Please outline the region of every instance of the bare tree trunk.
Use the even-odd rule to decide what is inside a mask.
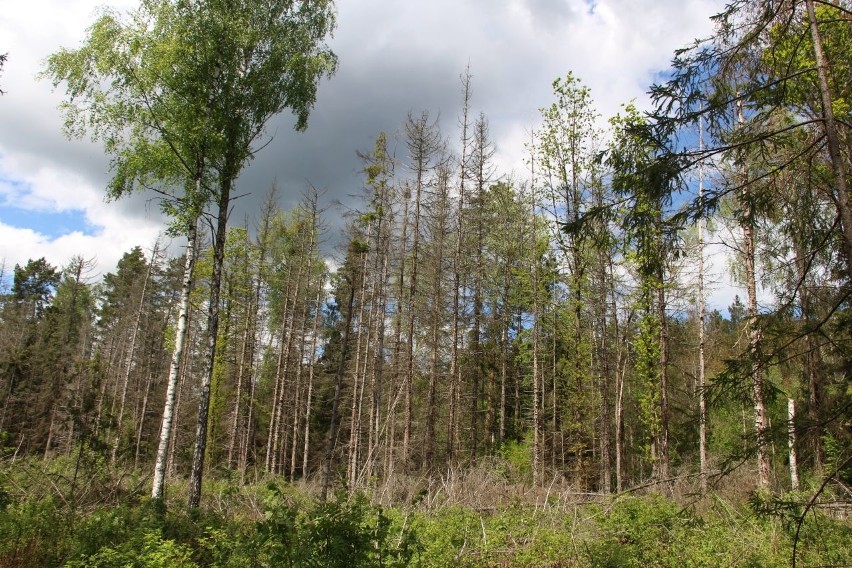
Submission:
[[[244,483],[248,467],[249,453],[253,453],[254,445],[254,438],[253,413],[255,400],[254,396],[255,394],[254,381],[250,379],[248,385],[248,389],[247,414],[245,422],[245,426],[241,435],[241,441],[239,461],[238,465],[241,483]],[[256,460],[252,460],[256,465]]]
[[[668,392],[669,354],[669,338],[667,312],[666,290],[664,269],[661,267],[659,271],[659,286],[657,292],[657,302],[658,316],[660,323],[660,430],[656,445],[659,459],[659,479],[664,480],[669,478],[669,414]]]
[[[791,487],[792,491],[799,491],[799,481],[796,446],[796,428],[795,423],[796,415],[794,399],[788,399],[788,436],[789,460],[791,483]]]
[[[406,334],[407,354],[405,380],[405,403],[402,458],[407,467],[410,463],[410,451],[412,440],[413,411],[414,351],[414,335],[416,319],[415,306],[418,295],[418,279],[420,267],[421,229],[424,192],[427,182],[427,175],[434,166],[433,161],[436,155],[442,148],[442,142],[435,122],[431,122],[427,112],[423,112],[417,120],[410,114],[406,123],[406,142],[412,162],[411,167],[415,176],[414,185],[414,204],[412,234],[411,261],[407,308],[409,316]]]
[[[246,374],[246,384],[243,389],[248,389],[247,414],[244,420],[237,423],[239,443],[238,467],[240,471],[241,482],[244,482],[248,464],[250,447],[254,450],[254,433],[253,418],[255,387],[254,377],[255,361],[259,339],[258,334],[264,327],[261,314],[264,313],[261,306],[263,285],[266,280],[266,258],[270,243],[270,227],[272,219],[277,210],[275,203],[277,192],[277,187],[273,185],[268,194],[262,208],[262,224],[259,230],[257,245],[259,249],[258,264],[252,302],[249,311],[250,318],[252,322],[247,355],[248,367]],[[241,429],[240,424],[244,425]]]
[[[377,328],[375,332],[376,338],[376,346],[373,352],[373,370],[371,382],[370,415],[370,427],[368,437],[367,464],[366,478],[371,478],[380,440],[381,403],[383,384],[385,332],[385,323],[387,307],[387,297],[388,257],[387,243],[380,231],[377,245],[380,251],[381,263],[378,296],[376,307],[378,317],[374,318]]]
[[[698,322],[698,340],[699,345],[698,354],[697,386],[699,402],[699,454],[701,487],[702,491],[707,492],[707,477],[708,473],[707,458],[707,411],[705,365],[705,347],[706,309],[704,285],[704,250],[705,246],[704,241],[705,219],[703,210],[704,206],[704,175],[702,163],[699,167],[699,201],[701,208],[701,215],[698,221],[698,284],[697,297],[699,317]],[[699,128],[699,149],[703,152],[703,118]]]
[[[813,0],[804,0],[809,19],[812,41],[817,68],[818,81],[823,109],[823,121],[826,135],[829,154],[832,164],[837,191],[837,205],[840,218],[847,269],[847,278],[852,282],[852,213],[849,202],[849,192],[846,168],[846,157],[842,154],[836,119],[833,110],[833,99],[828,79],[828,61],[824,53],[818,23],[815,12]]]
[[[297,446],[300,422],[301,416],[299,410],[301,404],[302,376],[304,367],[305,343],[307,332],[306,328],[308,304],[306,301],[300,325],[300,335],[298,353],[299,359],[297,364],[294,388],[294,401],[292,417],[292,428],[291,437],[292,441],[290,449],[289,470],[289,476],[291,483],[295,478],[297,459]]]
[[[616,493],[621,493],[623,489],[623,459],[624,437],[623,418],[624,414],[623,409],[624,381],[624,377],[625,367],[617,372],[616,393],[614,412],[615,416],[615,465]]]
[[[160,437],[154,471],[151,499],[159,500],[163,499],[165,472],[169,454],[169,447],[175,414],[175,399],[187,335],[190,294],[191,290],[197,243],[197,221],[193,221],[187,234],[188,239],[180,297],[174,350],[171,359]]]
[[[403,317],[409,317],[413,316],[403,310],[403,304],[408,305],[405,301],[405,276],[408,252],[408,235],[410,190],[406,184],[403,189],[403,208],[401,234],[399,242],[399,261],[396,288],[396,316],[394,320],[394,355],[393,360],[394,388],[404,390],[405,386],[404,370],[402,369],[403,359]],[[392,420],[386,459],[385,469],[386,473],[390,471],[391,465],[395,458],[396,428],[396,396],[388,401],[388,417]]]
[[[100,429],[103,418],[103,408],[108,386],[113,354],[117,351],[116,344],[119,341],[117,335],[113,335],[110,339],[108,351],[110,355],[108,359],[107,365],[99,391],[96,406],[96,416],[93,435],[96,437],[100,434]],[[0,428],[3,428],[5,421],[6,405],[9,401],[8,396],[4,403],[3,420],[0,420]]]
[[[543,476],[542,465],[542,443],[541,436],[542,430],[541,393],[538,356],[539,352],[540,317],[539,310],[539,279],[537,247],[537,213],[535,203],[534,184],[530,191],[530,211],[532,220],[531,235],[531,248],[533,252],[531,256],[532,290],[533,310],[532,315],[532,368],[533,390],[533,454],[532,459],[533,485],[537,487],[541,485]],[[535,182],[535,172],[533,164],[533,185]]]
[[[628,335],[626,330],[629,326],[630,316],[623,326],[619,325],[617,296],[613,262],[611,258],[609,263],[610,285],[609,289],[611,318],[614,329],[614,337],[617,344],[617,349],[615,357],[615,381],[614,421],[615,467],[616,493],[621,493],[623,489],[623,474],[624,430],[623,424],[624,412],[623,406],[625,374],[627,369],[627,345]]]
[[[291,283],[288,273],[285,304],[282,314],[282,343],[280,347],[276,369],[276,395],[274,399],[274,420],[270,427],[267,453],[268,471],[279,474],[282,470],[281,458],[285,452],[286,434],[284,429],[285,421],[284,413],[287,377],[290,371],[291,355],[295,333],[295,309],[302,283],[304,264],[303,259],[299,263],[295,283]]]
[[[208,315],[207,340],[205,360],[205,368],[200,386],[195,448],[189,482],[188,499],[188,509],[197,509],[200,503],[205,459],[206,455],[208,424],[212,381],[214,376],[220,314],[220,298],[224,258],[224,254],[231,190],[236,174],[230,174],[236,168],[235,157],[232,150],[226,157],[220,184],[217,205],[217,217],[215,231],[213,238],[213,263],[210,284],[210,296],[208,304]]]
[[[611,434],[612,421],[611,416],[612,365],[611,332],[607,319],[608,310],[607,305],[607,251],[600,248],[598,258],[598,274],[599,279],[596,303],[597,318],[599,322],[599,342],[598,346],[599,360],[598,369],[601,409],[599,437],[601,454],[600,458],[601,468],[601,492],[612,493],[612,476],[611,465],[612,461]]]
[[[355,367],[350,414],[350,424],[349,457],[347,465],[347,481],[350,489],[354,489],[357,482],[359,463],[359,454],[361,439],[361,416],[363,392],[366,384],[367,352],[369,348],[369,321],[365,327],[364,320],[364,313],[367,302],[367,282],[366,273],[368,256],[366,252],[362,254],[361,273],[365,275],[361,280],[358,295],[358,315],[357,319],[359,331],[355,347]],[[370,234],[371,228],[368,224],[366,233]],[[362,361],[364,362],[363,373],[362,372]],[[362,344],[364,349],[362,353]]]
[[[190,356],[192,352],[188,349],[184,348],[184,353],[180,364],[181,366],[177,387],[177,392],[174,407],[174,415],[176,420],[180,418],[180,414],[185,391],[189,379],[192,375],[190,367],[191,363]],[[175,456],[179,431],[173,427],[171,433],[169,444],[168,468],[166,474],[167,477],[174,477],[176,469],[176,463]],[[199,327],[197,319],[194,323],[190,318],[187,323],[187,336],[188,342],[191,346],[197,342],[198,330]],[[192,315],[191,306],[187,314]]]
[[[51,409],[50,414],[51,418],[48,430],[47,440],[46,441],[43,454],[43,459],[47,460],[49,456],[51,447],[52,447],[56,420],[56,404],[55,402],[51,404]]]
[[[453,295],[451,317],[452,315],[452,340],[450,357],[447,432],[447,462],[452,465],[455,459],[455,453],[458,437],[457,433],[458,391],[461,380],[461,367],[459,359],[459,349],[462,313],[461,290],[463,282],[462,250],[465,233],[466,182],[468,175],[468,166],[470,139],[469,132],[470,124],[469,117],[471,93],[471,74],[468,66],[462,80],[463,101],[461,123],[461,155],[459,161],[459,187],[456,225],[455,246],[453,256]]]
[[[136,439],[134,457],[134,470],[138,467],[142,437],[144,429],[145,417],[147,410],[149,396],[152,380],[152,376],[150,370],[147,374],[145,389],[138,421],[138,425],[136,431]]]
[[[485,204],[485,194],[491,173],[488,162],[493,154],[489,139],[488,121],[481,113],[474,125],[474,145],[472,157],[473,163],[472,169],[475,175],[475,193],[473,206],[475,231],[474,261],[473,283],[472,330],[469,350],[473,363],[469,371],[471,378],[470,454],[473,462],[478,457],[479,428],[479,402],[482,378],[482,349],[481,342],[483,309],[484,267],[483,251],[485,234],[485,222],[483,211]]]
[[[436,201],[432,205],[434,215],[431,221],[431,239],[434,249],[432,254],[431,295],[431,350],[429,368],[429,381],[427,397],[426,446],[425,466],[430,473],[434,467],[436,440],[436,427],[438,408],[437,394],[440,377],[439,363],[441,347],[441,332],[444,328],[444,315],[445,311],[443,260],[449,212],[449,195],[450,173],[448,164],[442,162],[437,169]]]
[[[754,214],[749,185],[744,182],[740,201],[743,211],[743,219],[742,223],[745,272],[748,298],[748,348],[751,368],[750,373],[753,395],[755,439],[758,470],[758,483],[760,488],[768,488],[770,481],[770,466],[766,439],[767,421],[764,392],[764,378],[760,360],[760,352],[761,334],[757,322],[758,317],[756,283],[754,225]],[[744,124],[742,101],[738,98],[737,107],[737,120],[739,125]]]
[[[282,370],[284,358],[285,347],[287,343],[286,304],[289,299],[289,295],[285,301],[285,308],[282,317],[280,338],[277,353],[274,377],[274,386],[272,398],[272,407],[270,411],[270,423],[268,427],[264,469],[269,473],[274,473],[277,467],[277,439],[276,432],[278,427],[278,423],[281,419],[281,407],[283,403],[281,402],[283,387],[283,374]]]
[[[403,444],[402,451],[402,460],[407,468],[409,464],[413,417],[413,390],[414,368],[414,335],[416,319],[415,314],[415,302],[417,295],[419,262],[420,225],[423,182],[422,176],[426,173],[421,169],[415,187],[414,222],[412,229],[411,271],[408,294],[408,318],[406,336],[406,346],[407,352],[404,382],[405,387]]]
[[[499,429],[499,442],[504,443],[506,436],[506,418],[507,396],[508,372],[508,367],[509,321],[504,321],[501,332],[500,361],[501,368],[500,375],[500,387],[501,391],[500,398]],[[506,308],[504,303],[504,310]]]
[[[748,221],[743,225],[747,287],[748,291],[748,307],[749,321],[748,325],[749,353],[751,360],[751,377],[753,390],[754,412],[754,424],[756,435],[756,451],[758,467],[758,478],[759,486],[763,488],[769,487],[770,479],[770,466],[766,440],[767,422],[764,391],[764,378],[760,360],[760,352],[761,334],[757,322],[758,314],[756,288],[754,237],[750,219],[751,215],[747,214]]]
[[[521,372],[516,370],[515,374],[514,391],[514,418],[515,426],[514,430],[517,432],[523,431],[526,427],[525,421],[521,411]],[[517,329],[522,329],[523,321],[523,315],[522,308],[518,306],[516,315]]]
[[[253,319],[254,304],[252,300],[247,308],[240,351],[240,357],[238,363],[235,399],[233,415],[229,431],[228,440],[227,466],[230,468],[234,466],[236,448],[238,441],[238,433],[240,422],[243,393],[247,373],[250,381],[252,367],[251,360],[254,356],[250,345],[254,339],[250,337],[253,333],[251,320]]]

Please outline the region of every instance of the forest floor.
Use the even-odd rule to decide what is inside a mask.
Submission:
[[[651,484],[613,496],[586,492],[555,482],[540,488],[513,482],[497,461],[488,461],[475,468],[448,472],[432,478],[399,475],[392,483],[351,492],[340,491],[327,502],[319,501],[317,485],[270,477],[251,483],[240,483],[226,475],[208,476],[201,510],[185,511],[186,483],[171,482],[164,503],[149,500],[150,481],[142,472],[111,467],[93,455],[76,455],[48,460],[26,459],[0,463],[0,567],[68,566],[73,567],[412,566],[637,566],[824,566],[852,566],[852,522],[845,507],[831,504],[833,487],[826,486],[814,506],[807,506],[818,486],[799,493],[762,494],[751,491],[746,470],[732,473],[700,493],[697,477],[688,475],[665,484]]]

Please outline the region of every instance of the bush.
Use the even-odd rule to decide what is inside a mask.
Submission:
[[[172,540],[164,540],[158,531],[149,530],[115,547],[104,547],[96,553],[81,560],[70,561],[64,565],[68,568],[189,568],[197,566],[191,559],[192,552],[187,546],[176,543]]]
[[[646,498],[629,497],[617,500],[598,522],[600,533],[598,539],[587,544],[587,550],[591,563],[596,566],[629,567],[657,566],[661,556],[672,541],[674,528],[683,521],[678,507],[673,503],[657,495]]]
[[[415,550],[411,532],[401,527],[393,527],[392,519],[380,508],[370,505],[366,497],[360,494],[348,499],[345,493],[339,493],[333,501],[322,503],[307,502],[272,484],[265,505],[265,518],[254,526],[253,530],[244,532],[236,538],[221,531],[210,531],[203,542],[216,566],[243,566],[250,565],[271,566],[326,567],[379,566],[386,567],[407,566]]]

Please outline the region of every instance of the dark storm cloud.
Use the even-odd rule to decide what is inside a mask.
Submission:
[[[297,203],[303,191],[312,185],[322,192],[327,205],[340,201],[344,207],[329,209],[327,222],[336,230],[341,225],[340,210],[356,206],[362,183],[361,162],[356,152],[370,152],[378,133],[385,132],[392,136],[400,130],[409,112],[427,111],[440,120],[444,136],[453,136],[461,99],[460,75],[465,66],[424,54],[418,57],[414,47],[401,40],[395,45],[373,37],[373,44],[342,24],[333,46],[341,61],[336,76],[321,84],[317,103],[305,132],[294,132],[292,117],[286,112],[271,121],[266,131],[274,140],[261,150],[239,180],[240,190],[253,192],[236,207],[234,216],[239,218],[258,210],[266,191],[274,180],[281,190],[281,205],[287,209]],[[376,43],[384,45],[384,49],[377,49]]]

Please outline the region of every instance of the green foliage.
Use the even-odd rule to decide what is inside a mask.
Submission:
[[[659,363],[661,350],[660,339],[660,319],[651,313],[646,313],[640,320],[638,326],[638,334],[634,343],[636,352],[635,372],[640,391],[639,394],[640,420],[652,437],[657,435],[660,430],[660,374]],[[646,455],[650,456],[650,448],[647,440],[643,445]]]
[[[39,316],[50,302],[61,279],[61,273],[42,257],[36,260],[30,259],[23,268],[16,264],[14,268],[14,277],[11,291],[15,300],[33,304],[34,315]]]
[[[452,506],[437,511],[432,515],[418,516],[412,523],[421,543],[419,560],[428,566],[441,567],[468,566],[473,565],[465,555],[471,547],[475,547],[481,542],[480,529],[480,518],[471,510],[456,506]]]
[[[63,542],[66,527],[65,520],[57,504],[51,499],[40,500],[8,505],[0,514],[0,566],[6,567],[23,566],[53,566],[61,564],[66,547]]]
[[[672,535],[676,526],[682,521],[677,505],[658,496],[654,496],[648,499],[628,498],[617,501],[602,517],[598,523],[601,532],[599,540],[590,544],[587,551],[595,566],[634,566],[638,567],[654,565],[661,556],[661,548],[672,541]]]
[[[101,567],[211,567],[216,568],[373,566],[377,567],[572,566],[665,567],[742,566],[760,567],[789,566],[797,530],[797,561],[804,566],[852,564],[852,552],[847,545],[852,535],[851,523],[832,519],[815,509],[808,510],[799,529],[796,523],[810,495],[790,495],[779,498],[763,497],[759,507],[736,507],[718,499],[708,498],[700,515],[661,495],[623,496],[593,504],[565,505],[554,498],[535,506],[518,501],[504,508],[480,510],[453,504],[431,510],[381,507],[371,504],[365,495],[340,493],[324,504],[290,486],[272,483],[264,487],[224,488],[226,506],[220,512],[171,510],[159,501],[129,499],[74,509],[50,495],[14,496],[0,515],[0,567],[36,566]],[[238,495],[251,501],[253,507],[228,505]],[[262,517],[256,519],[253,508],[261,501]],[[54,472],[68,466],[53,465]]]
[[[68,568],[186,568],[198,566],[191,559],[191,550],[185,545],[180,545],[171,540],[164,540],[161,535],[154,531],[146,532],[115,547],[106,547],[100,550],[95,554],[81,560],[70,561],[64,565]]]
[[[498,454],[502,461],[501,466],[505,468],[505,473],[508,479],[516,482],[527,483],[532,480],[532,449],[533,437],[532,432],[527,432],[524,438],[520,441],[512,440],[505,441],[498,450]]]
[[[243,566],[248,565],[310,567],[384,566],[390,567],[407,566],[413,555],[416,543],[409,528],[394,526],[394,522],[381,508],[370,505],[366,497],[359,494],[349,498],[341,492],[330,502],[310,502],[273,484],[269,486],[264,505],[264,518],[248,530],[244,528],[239,535],[229,534],[223,529],[212,530],[200,541],[215,566]]]

